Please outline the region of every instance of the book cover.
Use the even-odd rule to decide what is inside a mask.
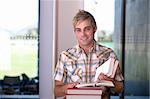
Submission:
[[[89,95],[93,94],[97,95],[95,94],[101,95],[102,93],[102,89],[98,87],[85,87],[83,88],[71,88],[67,89],[67,94],[82,94],[83,95],[88,94]]]
[[[77,95],[73,94],[75,95],[66,95],[66,99],[101,99],[101,95]]]
[[[91,99],[101,99],[102,91],[102,89],[98,87],[86,87],[82,88],[68,88],[67,91],[66,95],[66,99],[84,99],[82,98]]]

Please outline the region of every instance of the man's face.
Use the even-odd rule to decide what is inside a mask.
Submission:
[[[95,31],[96,33],[96,29],[93,28],[91,22],[91,20],[90,22],[87,18],[87,20],[81,21],[78,22],[75,27],[74,31],[77,39],[80,46],[82,47],[85,46],[83,47],[87,46],[91,46],[92,43],[93,45],[94,35]]]

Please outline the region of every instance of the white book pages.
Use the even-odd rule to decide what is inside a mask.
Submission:
[[[114,68],[111,66],[112,68],[110,68],[111,61],[112,58],[108,59],[107,61],[97,68],[94,81],[95,83],[98,79],[98,77],[101,73],[105,74],[109,74],[110,76],[109,71],[113,71],[110,69]]]
[[[91,83],[77,84],[76,86],[77,88],[88,87],[96,87],[105,86],[110,87],[114,87],[114,85],[112,81],[101,80],[100,82],[96,83]]]

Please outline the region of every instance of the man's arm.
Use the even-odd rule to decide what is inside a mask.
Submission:
[[[60,81],[56,81],[55,79],[55,85],[54,92],[55,96],[59,97],[64,96],[65,96],[66,92],[66,91],[68,88],[72,88],[78,84],[79,83],[75,83],[65,84],[64,83]]]
[[[114,81],[115,87],[111,89],[115,92],[118,93],[118,94],[122,92],[124,88],[123,81]]]
[[[101,73],[99,76],[99,80],[108,80],[113,82],[115,86],[114,88],[111,88],[113,91],[119,94],[120,93],[123,91],[123,85],[124,87],[123,82],[124,81],[117,81],[113,79],[108,77],[105,75]]]

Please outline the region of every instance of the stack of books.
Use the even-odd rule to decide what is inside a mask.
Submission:
[[[83,87],[85,88],[81,87],[83,88],[71,88],[67,89],[66,99],[101,99],[102,93],[102,89],[99,87]]]

